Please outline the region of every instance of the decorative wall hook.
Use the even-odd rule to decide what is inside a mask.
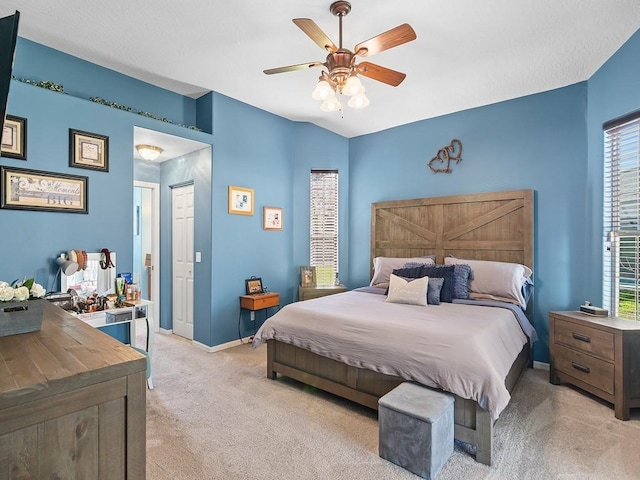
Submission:
[[[453,139],[450,144],[440,149],[437,153],[428,163],[428,167],[435,173],[452,173],[450,166],[451,161],[455,161],[456,164],[462,160],[462,145],[461,141],[457,139]],[[437,168],[433,166],[434,161],[442,164],[446,168]]]

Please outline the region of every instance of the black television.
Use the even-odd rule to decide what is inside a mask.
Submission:
[[[18,26],[20,13],[16,10],[15,14],[6,17],[0,18],[0,110],[2,122],[4,123],[7,102],[12,74],[13,63],[16,43],[18,30]]]

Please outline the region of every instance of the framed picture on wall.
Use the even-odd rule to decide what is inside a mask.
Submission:
[[[102,135],[73,129],[69,129],[69,166],[72,167],[103,171],[108,172],[109,168],[108,149],[109,137]]]
[[[74,175],[0,166],[0,191],[1,197],[0,208],[7,209],[34,210],[74,213],[88,213],[88,199],[87,195],[88,177]]]
[[[10,115],[6,115],[5,121],[3,127],[0,153],[4,157],[12,158],[22,160],[27,160],[26,154],[27,138],[27,119]]]
[[[233,214],[250,215],[254,215],[254,190],[248,188],[233,186],[228,186],[228,213]]]
[[[268,207],[264,206],[263,209],[263,230],[283,230],[283,209],[278,207]]]

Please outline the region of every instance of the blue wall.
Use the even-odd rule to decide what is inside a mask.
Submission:
[[[80,98],[88,99],[92,97],[99,97],[109,101],[141,111],[151,113],[160,118],[165,117],[174,123],[189,126],[196,126],[197,117],[196,100],[149,84],[106,68],[81,60],[76,57],[69,55],[23,38],[18,38],[12,76],[18,79],[25,79],[33,81],[51,81],[64,86],[65,93]],[[206,125],[200,128],[204,131],[211,133]]]
[[[588,147],[587,188],[585,200],[586,208],[587,226],[584,237],[589,259],[594,259],[585,267],[585,299],[595,298],[602,302],[602,270],[603,236],[602,208],[604,183],[603,176],[604,153],[603,142],[603,123],[613,120],[640,109],[640,30],[627,41],[623,47],[598,70],[588,81]]]
[[[339,207],[338,217],[339,253],[339,266],[340,280],[344,283],[348,281],[349,263],[349,244],[348,240],[350,227],[349,216],[349,140],[345,138],[307,123],[295,124],[295,132],[293,145],[294,165],[292,189],[294,198],[294,206],[292,218],[292,224],[296,225],[293,232],[294,238],[294,244],[292,269],[293,279],[292,285],[298,285],[300,281],[300,276],[299,266],[309,265],[310,251],[310,170],[315,169],[338,169]]]
[[[550,309],[569,308],[584,300],[581,286],[575,280],[577,274],[582,272],[585,256],[582,244],[584,232],[584,195],[586,172],[586,82],[565,88],[419,122],[354,139],[350,142],[350,193],[351,223],[350,246],[351,255],[350,284],[363,284],[369,282],[370,203],[378,201],[520,189],[535,189],[535,326],[543,340],[536,345],[536,360],[547,360],[547,313]],[[462,162],[452,166],[452,174],[433,173],[426,164],[437,151],[454,138],[460,139],[463,145]]]
[[[238,295],[242,294],[246,277],[260,276],[269,290],[280,292],[283,304],[296,299],[300,265],[308,263],[308,176],[311,168],[338,168],[340,172],[340,278],[352,288],[369,282],[370,203],[395,199],[530,188],[535,190],[536,251],[534,323],[542,338],[535,350],[536,360],[548,361],[548,310],[573,308],[584,300],[601,298],[602,122],[640,108],[640,92],[634,80],[640,77],[640,33],[636,33],[588,82],[399,127],[349,140],[309,124],[291,122],[214,92],[195,101],[21,39],[16,54],[16,76],[65,84],[69,96],[12,81],[7,112],[28,118],[28,162],[2,158],[1,164],[89,176],[89,215],[0,210],[0,225],[4,234],[0,238],[0,279],[9,280],[31,274],[49,288],[55,273],[53,258],[61,251],[76,248],[94,251],[106,247],[118,252],[119,272],[132,269],[133,126],[139,126],[212,144],[211,166],[196,169],[203,186],[197,200],[200,214],[196,248],[204,253],[196,292],[195,340],[206,345],[221,345],[238,337]],[[110,136],[110,173],[68,167],[68,128],[77,128]],[[429,159],[454,137],[464,144],[463,160],[451,175],[434,174],[426,167]],[[184,123],[196,123],[213,134],[198,132],[89,102],[88,96],[99,96]],[[254,188],[256,213],[252,216],[232,215],[227,212],[228,185]],[[136,172],[137,179],[167,184],[185,179],[188,172],[175,164],[166,167],[172,172],[146,168]],[[262,206],[284,207],[284,231],[262,230]],[[240,320],[240,335],[248,335],[254,329],[247,316]],[[162,326],[170,328],[169,305],[163,304]],[[167,266],[166,219],[163,224],[163,264]]]
[[[238,337],[239,296],[245,293],[245,280],[252,276],[261,277],[264,285],[268,290],[280,293],[282,304],[291,302],[295,281],[291,274],[293,225],[291,221],[293,198],[291,188],[293,177],[292,137],[295,125],[289,121],[214,92],[213,99],[212,121],[215,138],[213,153],[213,228],[212,232],[213,296],[210,345],[222,344]],[[254,216],[228,214],[228,189],[230,185],[254,189]],[[283,207],[283,231],[267,231],[262,228],[263,206]],[[242,337],[252,333],[254,328],[247,315],[239,322]],[[256,327],[262,322],[263,314],[259,312]]]

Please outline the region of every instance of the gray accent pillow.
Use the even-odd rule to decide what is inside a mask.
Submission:
[[[440,305],[440,296],[442,287],[444,283],[444,278],[432,278],[430,277],[428,282],[427,299],[427,303],[431,305]]]

